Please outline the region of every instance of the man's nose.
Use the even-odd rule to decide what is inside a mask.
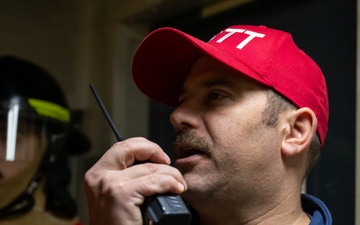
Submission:
[[[182,103],[184,104],[181,104],[177,107],[175,109],[171,114],[170,117],[170,121],[175,130],[178,131],[187,128],[195,128],[199,127],[200,121],[200,115],[196,108],[192,107],[191,108],[189,104]]]

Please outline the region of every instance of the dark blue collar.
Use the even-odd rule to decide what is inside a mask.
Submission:
[[[310,224],[308,225],[332,225],[332,218],[329,210],[325,204],[322,201],[315,197],[308,194],[302,194],[301,197],[302,204],[303,210],[307,213],[311,220]]]

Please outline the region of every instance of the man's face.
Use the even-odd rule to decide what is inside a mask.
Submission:
[[[0,123],[0,179],[5,179],[10,178],[27,168],[30,164],[36,160],[38,160],[41,155],[41,144],[39,131],[36,125],[25,120],[19,120],[18,126],[17,126],[15,155],[13,161],[6,160],[7,148],[7,142],[8,132],[6,120],[1,120]]]
[[[266,93],[267,89],[205,56],[195,62],[189,75],[184,84],[182,93],[179,97],[179,104],[171,115],[170,120],[177,133],[174,144],[176,158],[175,165],[182,173],[188,185],[188,190],[182,196],[194,206],[204,207],[204,201],[210,205],[220,203],[232,203],[232,201],[253,201],[261,195],[265,196],[278,177],[276,172],[281,163],[280,145],[281,139],[277,128],[266,126],[263,121],[263,113],[267,103]]]

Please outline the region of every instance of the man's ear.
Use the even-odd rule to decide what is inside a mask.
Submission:
[[[317,127],[317,119],[314,112],[308,108],[301,108],[295,111],[289,111],[285,112],[285,125],[284,134],[282,142],[282,146],[281,150],[283,155],[286,157],[295,155],[300,153],[309,146],[315,134]]]

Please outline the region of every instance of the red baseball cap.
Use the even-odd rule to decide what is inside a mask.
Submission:
[[[318,120],[317,133],[323,146],[328,127],[329,110],[328,105],[328,96],[325,78],[320,68],[312,59],[296,46],[290,34],[286,32],[261,26],[236,25],[223,30],[207,42],[202,41],[176,29],[167,27],[158,29],[150,33],[140,44],[135,54],[132,67],[134,80],[139,89],[149,97],[164,104],[176,106],[180,92],[194,62],[202,55],[207,55],[244,75],[253,80],[278,92],[300,108],[307,107],[313,110]]]

